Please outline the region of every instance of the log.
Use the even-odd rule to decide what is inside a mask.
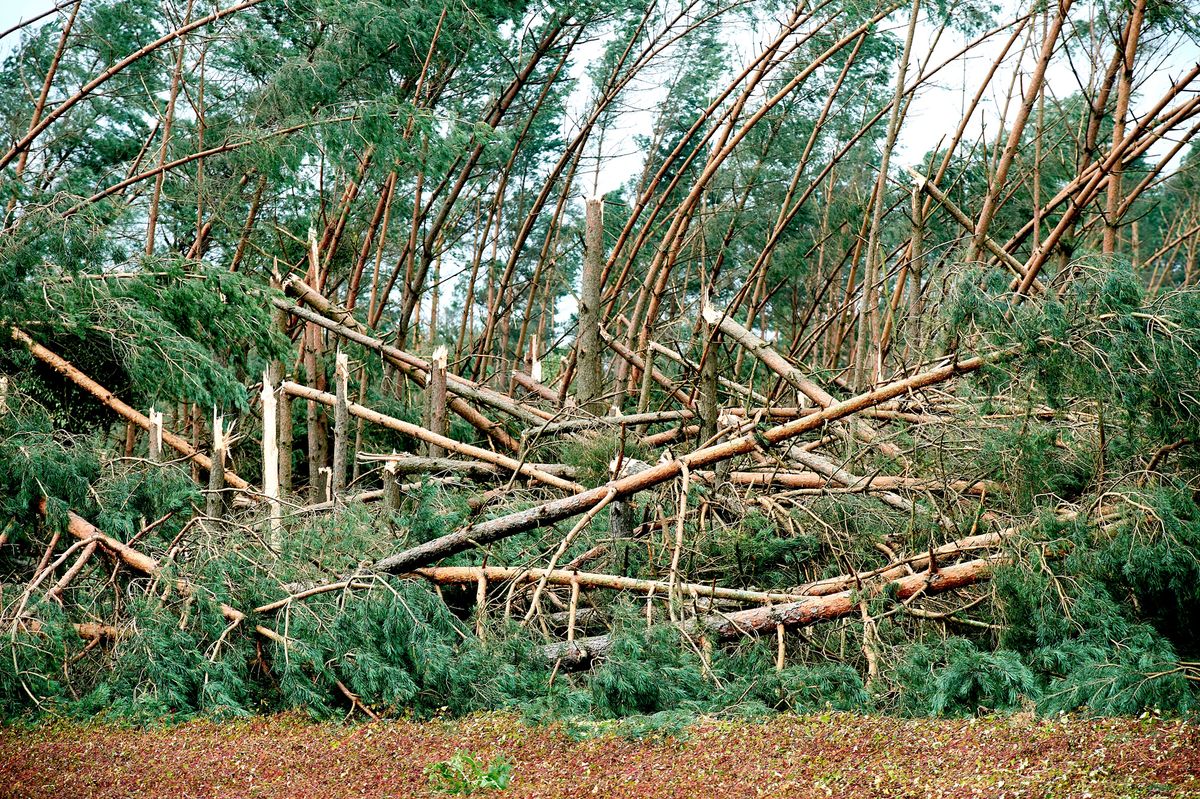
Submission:
[[[525,432],[526,438],[592,429],[599,427],[619,427],[659,423],[690,419],[696,416],[691,410],[670,410],[624,415],[596,416],[552,422],[548,422]]]
[[[915,375],[888,383],[841,402],[835,402],[817,413],[779,425],[762,432],[754,431],[658,464],[643,472],[617,478],[590,490],[477,524],[384,558],[375,564],[376,570],[388,572],[408,572],[454,554],[560,521],[588,511],[599,502],[623,498],[676,478],[685,466],[692,471],[790,439],[866,409],[916,390],[943,382],[1015,354],[1015,348],[962,360],[956,359]]]
[[[555,406],[559,405],[557,393],[546,386],[542,383],[535,380],[530,376],[518,370],[513,370],[512,377],[514,382],[531,394]]]
[[[768,343],[737,322],[728,314],[711,306],[706,306],[702,311],[702,316],[707,323],[716,327],[747,350],[770,370],[822,408],[829,408],[835,401],[834,397],[806,376]],[[854,435],[865,443],[874,444],[888,457],[900,460],[904,457],[900,447],[880,439],[879,434],[865,422],[858,420],[850,425]]]
[[[859,600],[855,591],[848,590],[825,596],[816,596],[786,603],[724,614],[695,617],[682,623],[681,627],[688,635],[704,635],[722,639],[730,639],[748,635],[775,635],[778,626],[795,627],[844,617],[857,611]],[[879,595],[888,585],[895,584],[897,600],[908,599],[919,592],[931,595],[966,587],[988,579],[997,565],[1007,561],[1001,556],[993,556],[950,566],[933,573],[920,573],[906,576],[890,582],[880,581],[871,588],[871,595]],[[549,660],[560,661],[567,666],[580,667],[605,656],[614,644],[610,635],[603,635],[543,647],[542,653]]]
[[[162,455],[163,435],[163,414],[152,407],[148,417],[150,422],[148,452],[150,461],[157,463],[161,463],[163,459]]]
[[[68,510],[68,532],[74,537],[80,540],[98,540],[103,547],[114,554],[126,566],[146,576],[157,577],[162,574],[157,560],[104,533],[73,511]],[[224,603],[220,603],[219,607],[224,618],[232,624],[244,621],[246,614]],[[176,590],[185,595],[192,595],[196,590],[192,584],[182,578],[175,581]],[[284,639],[280,634],[261,625],[256,625],[255,630],[265,637],[282,643]],[[44,496],[39,499],[39,512],[45,516],[48,503]]]
[[[799,489],[823,489],[842,485],[847,491],[870,492],[901,490],[945,492],[973,495],[993,493],[997,485],[989,481],[968,481],[964,480],[942,481],[932,479],[883,476],[853,478],[847,482],[816,471],[794,471],[779,470],[758,472],[746,471],[733,471],[728,476],[728,481],[734,485]],[[695,472],[695,477],[704,482],[711,483],[717,478],[712,471]]]
[[[72,383],[91,394],[112,411],[146,431],[151,431],[153,426],[150,418],[123,402],[110,391],[92,379],[69,362],[35,341],[21,329],[14,327],[10,331],[13,339],[23,344],[37,359],[50,367]],[[212,470],[212,461],[181,437],[163,430],[162,441],[204,470]],[[227,468],[224,472],[225,484],[241,490],[247,490],[251,488],[249,483]]]
[[[798,587],[797,592],[805,595],[816,596],[828,595],[850,590],[863,582],[875,579],[892,580],[908,574],[910,569],[918,570],[928,568],[931,553],[927,551],[889,564],[883,568],[823,579]],[[997,531],[964,537],[933,548],[932,552],[935,562],[966,552],[999,547],[1026,528],[1013,526]],[[1067,521],[1076,517],[1077,513],[1073,511],[1065,511],[1057,514],[1060,520]]]
[[[357,459],[366,462],[381,462],[392,467],[393,473],[406,474],[433,472],[455,472],[464,473],[474,478],[508,478],[511,474],[511,470],[500,467],[492,463],[480,461],[466,461],[442,457],[438,458],[398,454],[361,453]],[[575,468],[564,464],[542,463],[533,463],[529,465],[549,474],[573,481],[576,473]]]
[[[386,415],[349,401],[347,407],[350,414],[430,443],[437,444],[448,451],[493,464],[554,487],[571,492],[583,492],[585,488],[575,483],[546,473],[531,465],[479,447],[462,443],[444,436],[439,436],[420,426]],[[289,381],[283,381],[282,388],[286,392],[310,401],[331,406],[337,401],[334,395]]]
[[[431,567],[417,570],[414,575],[442,585],[450,584],[475,585],[481,577],[490,582],[513,582],[535,584],[543,580],[548,584],[570,587],[574,581],[584,588],[601,588],[622,591],[646,592],[652,590],[665,596],[669,586],[667,582],[632,578],[608,574],[576,571],[571,569],[533,569],[518,567],[485,566],[481,567]],[[704,584],[676,582],[674,591],[685,597],[705,597],[732,601],[762,603],[784,603],[804,599],[803,595],[793,592],[771,592],[713,586]]]

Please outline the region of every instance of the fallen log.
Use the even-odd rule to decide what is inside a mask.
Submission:
[[[548,387],[541,383],[535,380],[530,376],[519,370],[512,370],[512,377],[514,382],[531,394],[555,406],[559,405],[558,395]]]
[[[453,554],[560,521],[588,511],[599,502],[623,498],[673,479],[686,467],[692,471],[790,439],[866,409],[924,387],[942,382],[1012,355],[1016,350],[1005,350],[963,360],[954,360],[918,374],[883,385],[841,402],[835,402],[817,413],[770,428],[762,432],[754,431],[658,464],[642,472],[618,478],[590,490],[470,526],[380,560],[373,566],[376,570],[394,573],[409,572]]]
[[[815,596],[784,604],[749,609],[725,614],[695,617],[680,625],[685,633],[725,639],[759,635],[774,635],[779,627],[797,627],[848,616],[859,611],[859,599],[855,591],[847,590],[824,596]],[[909,575],[889,582],[881,581],[874,584],[870,590],[871,595],[877,595],[890,585],[894,585],[897,600],[905,600],[919,593],[931,595],[966,587],[988,579],[996,565],[1005,562],[1004,556],[994,556],[949,566],[932,573],[925,572]],[[569,667],[581,667],[606,656],[614,643],[611,635],[603,635],[544,646],[541,653],[548,659]]]
[[[880,579],[891,580],[902,577],[912,571],[929,568],[931,552],[926,551],[891,563],[879,569],[863,571],[850,575],[842,575],[812,582],[795,589],[797,593],[812,596],[821,596],[834,594],[849,590],[863,582]],[[935,563],[966,552],[997,548],[1027,528],[1023,526],[1012,526],[994,532],[977,534],[961,538],[933,548],[932,553]],[[1067,521],[1077,517],[1076,511],[1063,511],[1058,514],[1058,520]]]
[[[631,578],[608,574],[576,571],[569,569],[530,569],[519,567],[431,567],[417,570],[412,574],[438,584],[476,584],[481,576],[489,582],[537,583],[543,580],[548,584],[564,586],[575,584],[588,588],[602,588],[623,591],[651,592],[667,596],[669,582]],[[803,595],[792,592],[770,592],[677,582],[673,589],[682,595],[744,602],[773,603],[798,601]]]
[[[669,410],[626,415],[594,416],[585,418],[569,419],[556,422],[548,422],[525,432],[524,437],[529,438],[544,435],[553,435],[566,432],[574,432],[601,427],[618,427],[659,423],[692,419],[695,415],[691,410]]]
[[[72,511],[68,510],[68,532],[74,537],[82,541],[98,541],[102,547],[115,555],[124,565],[141,574],[152,577],[159,577],[162,573],[157,560],[104,533],[85,519]],[[225,619],[232,624],[238,624],[245,620],[246,614],[224,603],[219,603],[220,610]],[[175,589],[185,596],[193,595],[197,589],[189,582],[181,578],[174,582]],[[275,631],[257,624],[255,630],[267,638],[283,643],[285,638]],[[44,516],[47,510],[47,499],[43,496],[39,501],[39,512]]]
[[[40,361],[46,364],[72,383],[96,397],[101,403],[126,420],[149,432],[154,426],[151,419],[122,401],[112,393],[66,360],[35,341],[21,329],[14,327],[11,331],[12,338],[21,343]],[[165,430],[161,430],[161,441],[207,471],[212,471],[212,461],[193,447],[183,438]],[[251,489],[251,485],[229,469],[224,469],[224,480],[227,485],[243,490]],[[159,430],[155,429],[156,437]]]
[[[466,461],[440,457],[425,457],[402,454],[389,454],[361,453],[357,456],[359,461],[368,462],[383,462],[395,464],[396,472],[400,474],[409,474],[431,472],[458,472],[476,478],[510,477],[511,470],[504,469],[492,463],[481,461]],[[568,465],[551,463],[533,463],[527,464],[546,473],[569,480],[574,480],[576,469]]]
[[[972,481],[962,480],[942,481],[934,479],[887,476],[863,477],[845,482],[815,471],[793,471],[777,470],[760,472],[742,471],[731,472],[726,479],[734,485],[804,489],[822,489],[840,486],[848,491],[863,492],[905,490],[945,492],[973,495],[996,492],[998,486],[990,481]],[[697,479],[711,483],[716,479],[713,472],[700,471],[693,474]]]
[[[438,435],[422,427],[379,412],[353,402],[347,402],[349,414],[442,447],[448,451],[493,464],[559,489],[580,493],[585,490],[583,486],[547,473],[530,464],[481,448]],[[334,395],[289,381],[283,381],[281,387],[286,393],[311,401],[331,406],[337,402]]]

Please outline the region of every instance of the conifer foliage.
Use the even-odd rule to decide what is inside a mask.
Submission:
[[[0,37],[0,701],[0,719],[66,715],[146,720],[301,710],[319,718],[457,715],[497,708],[580,725],[636,717],[635,732],[667,728],[694,714],[865,709],[914,716],[996,712],[1195,713],[1200,702],[1200,458],[1200,232],[1195,149],[1200,69],[1158,70],[1162,59],[1199,43],[1195,23],[1178,3],[1062,1],[1007,17],[987,3],[724,3],[705,0],[426,3],[396,0],[72,0]],[[964,117],[924,156],[904,152],[921,96],[983,47],[999,47],[998,68],[962,86]],[[1008,91],[1007,117],[972,135],[985,111],[968,99]],[[1068,98],[1044,76],[1062,60],[1079,73]],[[948,61],[926,32],[963,44]]]

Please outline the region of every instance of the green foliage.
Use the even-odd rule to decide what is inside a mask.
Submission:
[[[469,795],[478,791],[499,790],[507,789],[511,783],[513,763],[509,758],[501,756],[485,762],[469,753],[459,752],[447,760],[438,762],[426,767],[425,771],[431,788],[440,792],[457,795]]]
[[[733,564],[737,578],[741,583],[775,587],[801,582],[802,568],[823,551],[822,541],[813,534],[791,535],[778,527],[774,519],[754,509],[741,518],[737,526],[723,528],[706,541],[705,556],[719,562]]]
[[[624,460],[644,460],[651,455],[631,437],[623,441],[621,436],[610,433],[602,433],[594,436],[578,437],[563,445],[560,457],[562,462],[575,468],[577,481],[584,485],[592,486],[602,484],[611,479],[611,466],[619,457]]]
[[[901,685],[900,710],[909,715],[969,715],[984,711],[1007,711],[1019,708],[1024,701],[1037,696],[1038,684],[1033,673],[1016,652],[1002,649],[991,651],[980,650],[972,641],[962,638],[949,638],[936,644],[917,644],[910,647],[895,669],[895,677]]]

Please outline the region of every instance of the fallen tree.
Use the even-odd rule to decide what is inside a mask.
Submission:
[[[613,480],[601,486],[567,497],[480,523],[382,559],[373,565],[375,570],[394,573],[408,572],[453,554],[560,521],[588,511],[599,503],[627,497],[675,478],[685,470],[695,470],[789,440],[831,422],[848,417],[862,410],[975,370],[1008,356],[1007,351],[961,360],[954,360],[916,375],[889,383],[841,402],[834,402],[820,412],[761,431],[755,431],[660,463],[642,472]]]
[[[785,628],[802,626],[847,616],[859,611],[859,596],[857,591],[846,590],[836,593],[797,600],[793,602],[716,615],[697,616],[682,623],[679,628],[686,634],[728,639],[744,636],[774,635],[781,625]],[[995,566],[1006,561],[1003,556],[992,556],[949,566],[931,573],[926,572],[874,583],[868,594],[876,595],[893,585],[897,601],[903,601],[921,595],[932,595],[967,587],[989,578]],[[613,644],[612,635],[602,635],[578,640],[547,645],[541,650],[546,658],[573,667],[580,667],[606,656]]]
[[[411,436],[453,452],[478,460],[496,465],[556,488],[572,492],[584,492],[583,486],[540,470],[536,466],[472,445],[463,443],[435,433],[419,426],[373,410],[353,402],[347,402],[347,408],[350,414],[368,421]],[[337,396],[289,381],[284,381],[280,386],[285,392],[303,399],[333,407],[337,404]]]
[[[69,362],[35,341],[21,329],[14,327],[11,331],[12,338],[25,346],[33,356],[53,369],[75,385],[86,391],[118,415],[149,433],[154,429],[150,418],[123,402],[110,391],[84,373]],[[206,471],[212,470],[212,462],[210,458],[197,450],[181,437],[165,430],[161,430],[162,441]],[[225,484],[241,490],[251,490],[251,485],[229,469],[224,469]]]

